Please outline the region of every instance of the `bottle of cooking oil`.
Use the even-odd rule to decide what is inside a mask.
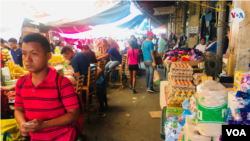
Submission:
[[[174,103],[173,107],[178,107],[179,102],[178,99],[177,95],[174,99]]]
[[[192,93],[190,92],[188,92],[188,98],[189,100],[192,96]]]
[[[181,94],[177,91],[176,90],[175,97],[177,97],[177,99],[180,95]]]
[[[179,106],[181,109],[183,101],[183,97],[180,97],[178,108]]]
[[[186,96],[186,93],[183,91],[181,95],[181,96],[183,100]]]
[[[174,98],[174,95],[171,91],[169,94],[169,97]]]
[[[173,107],[174,106],[174,102],[172,98],[170,98],[169,101],[169,107]]]

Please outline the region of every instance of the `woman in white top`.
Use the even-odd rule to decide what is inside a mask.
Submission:
[[[206,39],[205,37],[201,37],[200,41],[201,43],[202,44],[198,44],[196,47],[196,49],[197,49],[204,53],[206,48],[206,43],[205,45]]]

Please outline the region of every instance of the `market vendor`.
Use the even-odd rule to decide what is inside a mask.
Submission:
[[[201,37],[200,42],[202,43],[197,45],[196,46],[195,48],[199,50],[203,53],[205,52],[206,46],[205,41],[206,43],[206,38],[205,37]]]
[[[112,82],[115,82],[115,73],[114,68],[120,64],[121,64],[122,59],[121,56],[118,51],[115,47],[113,47],[107,43],[106,42],[103,46],[105,50],[106,50],[105,55],[103,55],[97,58],[97,60],[100,60],[107,57],[110,57],[111,61],[108,62],[105,67],[105,72],[106,74],[108,70],[112,70],[111,74],[112,76]]]
[[[18,79],[16,86],[15,111],[15,118],[17,122],[20,126],[19,127],[20,134],[24,137],[30,135],[31,140],[48,140],[67,141],[75,139],[76,132],[74,127],[74,123],[78,120],[79,116],[79,105],[76,93],[74,87],[68,78],[63,77],[61,81],[61,97],[59,97],[57,89],[57,78],[58,72],[48,67],[48,61],[51,57],[50,48],[50,44],[46,37],[38,33],[33,33],[26,35],[23,39],[22,51],[24,63],[27,69],[30,73]]]
[[[61,50],[61,54],[65,57],[66,60],[70,60],[71,62],[71,64],[74,70],[74,73],[72,74],[74,78],[76,78],[82,75],[84,75],[84,80],[85,86],[87,82],[88,68],[89,66],[90,68],[90,64],[88,59],[86,55],[81,52],[79,52],[75,53],[70,47],[66,46]]]
[[[22,48],[19,47],[17,43],[17,40],[14,38],[10,38],[8,41],[8,43],[11,49],[11,54],[13,59],[15,63],[16,64],[17,64],[21,67],[23,67],[22,54]]]

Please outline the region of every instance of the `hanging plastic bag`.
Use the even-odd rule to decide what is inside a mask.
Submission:
[[[159,86],[160,84],[161,79],[159,74],[157,70],[155,68],[154,73],[153,79],[153,83],[155,86]]]
[[[13,141],[21,140],[21,136],[19,130],[19,124],[17,123],[15,118],[13,118],[14,112],[12,111],[7,111],[5,112],[0,114],[0,141],[2,141],[4,136],[8,137],[5,139],[8,141],[14,140]],[[9,119],[10,118],[12,119]]]

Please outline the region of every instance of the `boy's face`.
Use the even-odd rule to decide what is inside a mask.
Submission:
[[[37,73],[44,69],[48,64],[48,62],[51,57],[51,53],[49,53],[45,54],[45,52],[42,48],[41,44],[36,42],[30,42],[28,43],[23,43],[22,46],[22,58],[25,65],[28,71],[32,73]]]
[[[17,43],[9,42],[8,43],[11,49],[15,49],[17,47]]]
[[[205,45],[205,41],[206,40],[202,39],[200,41],[202,45]]]

